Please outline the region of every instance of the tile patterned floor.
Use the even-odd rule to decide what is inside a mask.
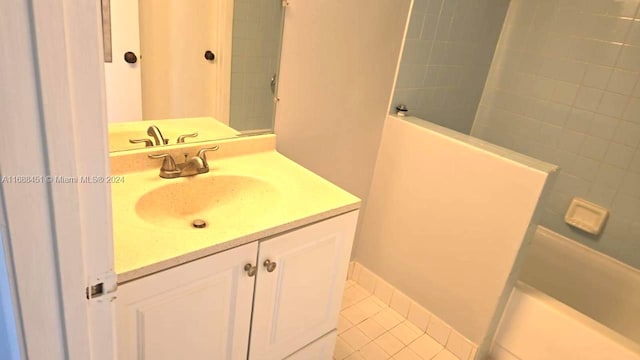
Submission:
[[[459,360],[456,356],[444,348],[444,346],[407,320],[374,295],[372,295],[352,280],[348,280],[344,291],[342,308],[338,328],[338,337],[334,353],[334,360],[386,360],[390,359],[399,360]]]

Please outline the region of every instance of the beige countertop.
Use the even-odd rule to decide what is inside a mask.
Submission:
[[[172,179],[163,179],[158,176],[160,161],[155,162],[153,168],[146,168],[139,171],[128,171],[127,167],[112,166],[114,175],[122,175],[125,182],[112,184],[115,266],[119,284],[184,263],[334,216],[358,209],[360,205],[359,199],[306,169],[272,149],[264,149],[258,152],[235,155],[209,156],[211,172],[191,177]],[[199,196],[219,207],[215,216],[203,219],[209,224],[204,230],[191,227],[192,220],[201,216],[207,217],[181,200],[188,201]],[[145,195],[157,190],[166,195],[168,189],[178,194],[169,206],[166,201],[146,202],[144,210],[142,203]],[[195,194],[190,190],[196,181],[208,184]],[[241,207],[223,207],[231,200],[241,202]],[[185,213],[182,225],[180,213]],[[163,216],[172,221],[163,222]],[[226,145],[220,142],[221,151]],[[140,211],[147,211],[142,217]]]

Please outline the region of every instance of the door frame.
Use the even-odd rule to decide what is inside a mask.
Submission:
[[[10,86],[0,87],[0,114],[2,130],[0,136],[0,172],[4,175],[63,176],[76,179],[81,176],[105,177],[110,174],[109,168],[100,11],[100,1],[74,0],[6,1],[0,3],[0,43],[6,51],[0,52],[0,73]],[[42,180],[26,184],[0,183],[4,200],[3,209],[7,229],[15,307],[23,358],[76,359],[114,359],[113,293],[87,300],[85,288],[95,282],[103,282],[106,291],[115,290],[110,184],[52,183]]]

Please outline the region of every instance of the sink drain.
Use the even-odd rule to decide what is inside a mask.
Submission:
[[[204,228],[208,225],[207,224],[204,220],[198,219],[197,219],[192,222],[192,226],[195,228]]]

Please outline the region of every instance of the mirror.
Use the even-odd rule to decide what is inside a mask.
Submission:
[[[149,145],[172,145],[181,142],[197,142],[273,131],[284,8],[280,0],[102,0],[105,65],[105,82],[109,123],[110,151],[144,148]],[[155,125],[164,140],[157,141],[150,128]]]

